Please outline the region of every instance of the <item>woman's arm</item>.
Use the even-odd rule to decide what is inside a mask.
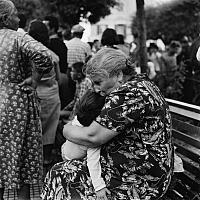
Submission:
[[[59,85],[60,85],[61,81],[61,75],[59,63],[59,58],[54,52],[50,50],[51,52],[51,53],[53,60],[54,64],[54,68],[56,76],[56,79]]]
[[[64,126],[63,133],[64,137],[68,140],[75,143],[89,147],[96,147],[106,143],[107,142],[117,135],[118,135],[118,133],[114,131],[108,129],[102,126],[98,123],[94,121],[93,121],[91,125],[88,127],[81,127],[73,126],[69,123]]]
[[[27,58],[34,63],[34,68],[35,72],[41,75],[41,77],[38,76],[40,79],[44,73],[49,73],[54,66],[54,58],[53,58],[49,49],[37,41],[27,34],[24,34],[20,41],[20,49],[22,53],[22,54],[26,55]]]

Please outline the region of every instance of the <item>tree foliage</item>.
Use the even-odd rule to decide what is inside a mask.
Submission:
[[[66,23],[70,25],[71,26],[79,22],[81,17],[86,18],[92,23],[95,23],[99,21],[101,17],[105,17],[105,16],[110,14],[110,8],[116,6],[114,5],[118,5],[118,0],[13,0],[15,4],[19,11],[24,12],[28,17],[29,18],[41,18],[48,14],[58,16],[62,23]]]
[[[13,0],[14,3],[17,8],[18,12],[21,13],[25,14],[28,20],[31,20],[37,18],[42,18],[47,12],[48,11],[44,8],[46,8],[44,4],[42,6],[42,2],[39,0]]]
[[[78,23],[80,19],[80,17],[88,18],[88,19],[91,23],[95,23],[99,21],[101,17],[105,17],[105,16],[110,14],[110,7],[112,7],[116,5],[117,4],[116,0],[63,0],[57,0],[56,5],[56,6],[58,9],[59,14],[64,22],[66,22],[69,24],[73,24],[71,25]]]
[[[197,37],[199,33],[200,13],[200,1],[198,0],[177,0],[175,1],[170,2],[172,3],[165,4],[159,7],[148,7],[146,10],[146,16],[147,34],[147,38],[151,38],[153,39],[158,38],[159,34],[163,34],[165,37],[165,42],[168,42],[167,43],[173,39],[179,40],[185,35],[190,36],[193,38]],[[133,30],[135,26],[135,19],[134,17],[133,24]]]

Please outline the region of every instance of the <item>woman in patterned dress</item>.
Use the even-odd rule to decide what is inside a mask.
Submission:
[[[1,163],[0,168],[0,199],[3,200],[4,188],[13,189],[19,189],[19,199],[21,200],[30,199],[30,193],[29,188],[31,183],[38,183],[38,181],[42,181],[42,137],[37,98],[35,92],[36,81],[41,78],[43,74],[47,73],[53,68],[53,59],[52,59],[48,49],[25,33],[20,33],[16,31],[18,27],[19,19],[17,15],[17,11],[11,0],[0,0],[0,159]],[[33,73],[27,63],[29,61],[33,62],[35,67],[35,73],[33,78],[29,76]]]
[[[105,104],[100,114],[92,124],[88,127],[76,127],[69,124],[65,125],[63,132],[64,136],[69,140],[75,143],[91,147],[101,146],[101,156],[100,160],[102,168],[102,176],[111,195],[107,196],[107,190],[103,191],[105,195],[103,199],[122,200],[131,200],[135,199],[146,200],[151,200],[160,199],[165,193],[169,185],[173,171],[173,150],[171,130],[171,119],[168,106],[164,98],[157,87],[143,74],[135,74],[132,66],[123,54],[111,48],[103,48],[97,52],[89,62],[86,69],[87,74],[93,82],[95,91],[103,93],[107,95]],[[61,162],[53,166],[46,176],[42,194],[41,196],[43,200],[72,200],[88,200],[92,200],[96,198],[95,194],[88,171],[86,159]],[[122,74],[124,83],[121,83]]]

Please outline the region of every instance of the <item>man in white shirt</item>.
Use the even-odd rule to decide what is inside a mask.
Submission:
[[[83,35],[84,30],[85,30],[81,25],[77,24],[78,25],[74,25],[71,30],[72,36],[73,38],[67,42],[68,53],[67,58],[68,62],[68,66],[70,69],[72,65],[77,62],[81,62],[85,63],[86,59],[91,55],[91,49],[89,45],[90,44],[84,43],[86,42],[81,41],[81,39]]]

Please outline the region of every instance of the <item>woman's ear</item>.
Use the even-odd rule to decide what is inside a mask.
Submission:
[[[118,82],[122,82],[123,78],[123,74],[121,70],[120,72],[117,76]]]
[[[77,78],[82,79],[84,76],[82,73],[77,73]]]

